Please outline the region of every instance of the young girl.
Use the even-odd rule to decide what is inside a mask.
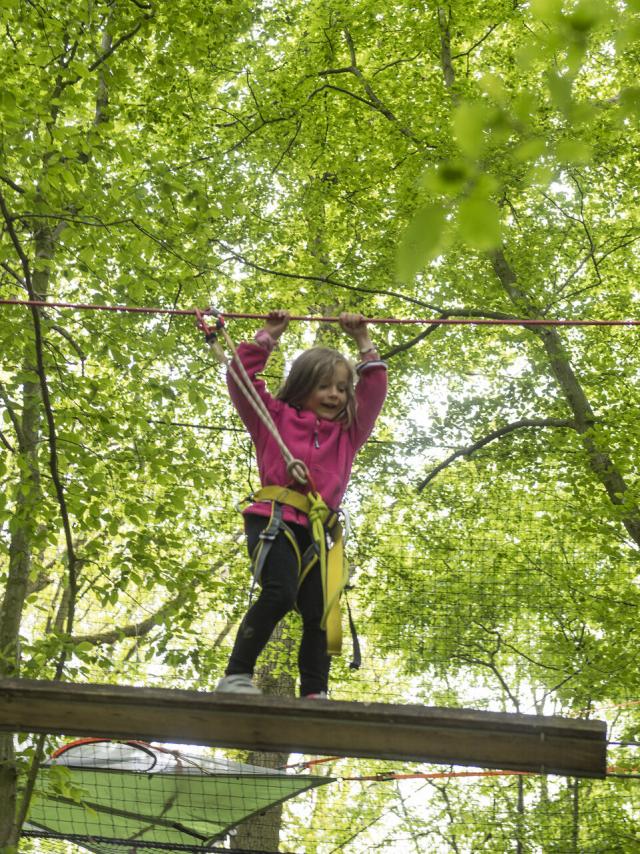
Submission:
[[[354,457],[370,435],[386,395],[386,369],[369,337],[365,319],[359,314],[343,313],[340,317],[341,328],[356,342],[361,360],[355,369],[345,357],[335,350],[315,346],[296,358],[286,381],[274,399],[267,391],[264,382],[256,378],[288,324],[290,315],[286,310],[271,311],[263,329],[257,332],[253,343],[242,343],[236,353],[293,456],[305,464],[314,487],[329,507],[337,510],[345,493]],[[296,606],[303,619],[303,633],[299,652],[300,692],[303,697],[327,697],[330,664],[326,634],[321,625],[324,610],[323,587],[318,560],[300,581],[301,557],[312,545],[309,516],[300,509],[285,503],[274,512],[275,501],[256,501],[244,511],[248,550],[253,557],[253,571],[261,586],[260,595],[242,621],[226,671],[216,690],[224,692],[261,693],[251,680],[256,662],[278,622]],[[255,445],[261,485],[285,487],[302,495],[310,489],[293,482],[276,442],[229,374],[227,378],[231,398]]]

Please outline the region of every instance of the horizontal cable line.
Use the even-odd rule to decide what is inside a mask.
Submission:
[[[487,318],[483,317],[471,318],[438,317],[426,318],[375,318],[365,318],[369,324],[441,325],[525,326],[628,326],[640,326],[640,319],[562,319],[540,318]],[[144,314],[157,314],[191,316],[196,316],[197,309],[183,309],[135,306],[88,304],[39,300],[0,299],[0,305],[7,305],[97,311],[105,311]],[[332,316],[291,315],[290,320],[326,323],[339,323],[341,318]],[[222,312],[223,317],[235,319],[251,319],[268,320],[269,314],[232,312]],[[209,308],[201,311],[203,315],[215,314]]]

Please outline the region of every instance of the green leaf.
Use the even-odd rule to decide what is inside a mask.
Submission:
[[[494,73],[485,73],[480,82],[482,89],[494,99],[499,104],[505,106],[509,99],[509,94],[502,78]]]
[[[553,181],[556,176],[556,170],[551,166],[545,163],[540,164],[536,164],[528,170],[524,178],[525,186],[535,187],[541,189],[546,188]]]
[[[145,283],[141,276],[140,278],[128,280],[127,288],[129,299],[134,303],[140,304],[144,300],[145,290]]]
[[[466,185],[471,177],[472,173],[467,162],[462,160],[448,160],[433,168],[426,170],[422,178],[422,185],[432,193],[444,193],[448,195],[457,195]]]
[[[605,19],[610,16],[611,11],[606,0],[578,0],[571,12],[566,16],[570,27],[578,34],[582,35],[587,33],[599,24]]]
[[[545,141],[541,137],[527,140],[516,147],[513,154],[515,162],[526,162],[531,160],[535,160],[544,154],[547,149]]]
[[[476,102],[464,102],[455,109],[452,120],[454,137],[462,153],[471,158],[477,158],[482,152],[486,144],[485,132],[489,121],[489,108],[487,104]]]
[[[530,0],[529,5],[532,14],[537,18],[541,20],[558,19],[562,13],[563,0]]]
[[[532,117],[536,115],[538,108],[537,100],[533,93],[527,92],[522,92],[518,94],[513,103],[513,112],[518,121],[525,126],[530,126]]]
[[[446,212],[444,207],[437,203],[432,203],[418,210],[402,236],[397,255],[397,274],[400,281],[410,282],[426,263],[436,257],[442,245],[446,223]]]
[[[80,653],[92,651],[95,649],[94,644],[88,641],[83,641],[78,644],[74,645],[73,649],[75,653]]]
[[[552,102],[554,103],[557,108],[566,113],[570,109],[572,97],[572,81],[568,76],[561,75],[554,71],[547,74],[547,82]]]
[[[479,250],[488,250],[498,247],[502,240],[499,208],[493,201],[480,195],[471,195],[460,202],[457,221],[460,234],[464,241],[470,246]]]
[[[576,139],[565,139],[559,141],[556,145],[556,154],[559,160],[569,163],[576,164],[585,164],[591,161],[593,153],[592,146],[582,140]]]
[[[619,104],[621,112],[627,117],[632,117],[636,118],[640,117],[640,87],[636,86],[631,86],[623,89],[620,94]]]
[[[13,92],[4,88],[0,88],[0,107],[5,114],[10,115],[14,115],[18,113],[18,107],[16,98]]]

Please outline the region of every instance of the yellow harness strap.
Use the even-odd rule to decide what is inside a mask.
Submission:
[[[312,567],[319,561],[322,584],[324,606],[321,626],[327,633],[327,650],[330,655],[340,654],[342,645],[342,624],[340,608],[340,597],[348,581],[348,570],[345,564],[343,532],[337,514],[328,507],[319,493],[302,494],[286,487],[268,486],[262,488],[251,497],[255,501],[269,501],[292,507],[306,514],[310,521],[310,530],[315,553],[305,565],[300,560],[300,584]],[[326,531],[330,533],[333,545],[327,550]]]

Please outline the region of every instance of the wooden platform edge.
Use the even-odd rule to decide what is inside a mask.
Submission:
[[[170,689],[54,682],[12,679],[0,681],[0,730],[7,731],[163,741],[221,747],[424,762],[600,778],[606,775],[606,723],[598,721],[432,707],[219,694]]]

